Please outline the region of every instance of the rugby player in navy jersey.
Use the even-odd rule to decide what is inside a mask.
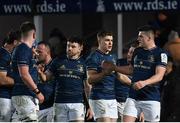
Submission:
[[[117,79],[115,83],[115,91],[116,97],[118,108],[118,122],[121,122],[123,119],[123,112],[125,104],[126,99],[129,97],[129,92],[130,86],[129,86],[131,83],[131,76],[127,76],[125,77],[129,77],[125,79],[128,80],[126,79],[129,79],[127,83],[127,81],[125,83],[123,78],[122,80],[121,78],[121,81]],[[138,41],[136,40],[134,40],[130,46],[130,47],[127,53],[126,58],[119,59],[117,60],[117,64],[115,65],[120,66],[126,66],[130,64],[133,54],[133,53],[136,47],[137,49],[138,45]],[[124,77],[126,76],[124,75],[123,75]],[[121,74],[120,76],[122,76]]]
[[[21,121],[38,121],[37,113],[38,109],[38,102],[42,103],[44,101],[44,97],[37,87],[36,83],[38,75],[37,74],[32,53],[32,46],[35,40],[35,34],[36,30],[34,24],[30,22],[23,22],[20,28],[21,34],[21,39],[22,43],[15,48],[12,55],[12,65],[13,71],[14,85],[12,93],[12,102],[17,112],[18,118]]]
[[[87,85],[86,82],[86,77],[87,79],[86,72],[86,66],[84,61],[82,57],[81,58],[81,53],[83,49],[83,40],[82,40],[77,37],[72,37],[67,40],[66,54],[65,56],[61,56],[54,59],[49,69],[45,71],[45,74],[41,74],[42,80],[46,81],[50,79],[53,75],[54,76],[56,80],[56,87],[55,96],[54,113],[55,113],[54,120],[56,122],[69,122],[67,121],[79,122],[84,121],[85,114],[84,107],[84,99],[83,95],[85,90],[84,86]],[[88,117],[91,118],[92,114],[87,113]]]
[[[44,102],[43,103],[39,105],[40,111],[38,113],[38,121],[41,122],[52,122],[53,120],[53,108],[54,100],[55,84],[55,80],[50,81],[46,82],[41,83],[43,82],[38,83],[38,87],[39,89],[43,94],[45,98]],[[52,63],[51,52],[50,46],[47,42],[43,41],[39,42],[36,50],[37,54],[36,56],[37,58],[38,66],[40,74],[45,71],[49,68],[51,63]]]
[[[147,121],[155,122],[160,120],[160,82],[165,74],[167,62],[167,54],[161,49],[156,46],[154,40],[154,32],[152,27],[148,25],[147,25],[140,28],[139,29],[138,39],[140,47],[135,50],[133,54],[132,62],[130,67],[119,67],[113,66],[115,71],[122,72],[120,73],[132,74],[132,85],[130,89],[129,97],[126,102],[125,107],[123,114],[123,121],[126,122],[133,122],[137,119],[142,111],[144,114],[144,120]]]
[[[116,63],[116,58],[114,55],[110,54],[111,49],[112,51],[113,41],[113,36],[112,32],[106,31],[102,31],[97,34],[98,46],[98,48],[88,56],[86,60],[88,72],[88,83],[92,85],[91,93],[90,98],[90,105],[94,113],[94,118],[95,116],[96,121],[101,122],[114,122],[116,121],[118,117],[116,97],[115,96],[114,86],[116,78],[117,77],[115,72],[111,72],[113,71],[110,69],[106,70],[102,69],[101,65],[103,61],[109,61],[114,63],[115,65]]]
[[[12,77],[11,64],[11,53],[15,47],[19,44],[21,37],[21,35],[19,31],[13,31],[9,33],[5,39],[3,45],[0,49],[0,109],[0,122],[10,122],[11,118],[11,112],[12,108],[11,103],[11,94],[12,88],[14,84],[14,81]]]

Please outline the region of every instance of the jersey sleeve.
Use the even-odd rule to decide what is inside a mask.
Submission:
[[[97,57],[96,59],[95,55],[91,55],[93,56],[89,56],[86,60],[87,70],[93,70],[97,71],[99,65],[98,62]]]
[[[17,62],[18,66],[29,65],[30,63],[31,58],[32,60],[32,53],[30,48],[28,49],[25,47],[21,47],[17,52]]]
[[[157,57],[157,63],[156,61],[157,65],[158,67],[159,65],[162,66],[166,67],[168,59],[167,53],[163,52],[160,52]]]
[[[4,71],[7,72],[7,67],[10,63],[10,57],[7,57],[9,56],[4,53],[3,52],[0,56],[0,71]]]

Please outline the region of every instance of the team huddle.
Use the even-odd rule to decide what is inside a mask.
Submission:
[[[102,31],[97,34],[98,48],[94,51],[91,52],[87,58],[82,57],[83,47],[84,41],[77,37],[71,37],[67,39],[66,46],[66,53],[55,58],[51,58],[51,47],[49,43],[44,41],[39,42],[35,47],[36,29],[34,24],[30,22],[24,22],[20,27],[20,31],[11,32],[4,41],[3,45],[0,49],[0,122],[16,122],[20,121],[25,122],[70,122],[68,121],[77,122],[89,121],[106,122],[115,122],[118,120],[126,122],[133,122],[137,120],[142,121],[160,121],[160,83],[166,71],[167,60],[167,54],[161,49],[157,47],[154,42],[154,34],[153,29],[149,26],[144,26],[139,29],[138,40],[136,43],[138,44],[132,53],[130,58],[126,60],[126,65],[122,65],[114,54],[110,53],[113,46],[113,34],[108,31]],[[122,83],[128,87],[127,97],[123,103],[117,99],[116,95],[122,92],[116,92],[116,85],[117,79],[119,84]],[[122,108],[118,107],[123,104]]]

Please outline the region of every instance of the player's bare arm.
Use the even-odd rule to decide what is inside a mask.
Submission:
[[[24,66],[20,66],[18,67],[20,75],[23,81],[27,86],[29,88],[32,90],[33,90],[33,93],[34,91],[36,95],[40,102],[41,104],[44,100],[44,97],[40,91],[38,90],[37,86],[34,82],[30,74],[29,73],[29,67],[25,65]]]
[[[1,70],[0,75],[0,86],[13,86],[14,85],[14,81],[13,78],[12,78],[8,76],[7,77],[7,72],[2,72]]]
[[[148,85],[150,85],[160,82],[162,80],[166,70],[166,68],[161,66],[157,66],[159,67],[156,67],[156,71],[155,75],[154,75],[148,79],[143,81],[139,81],[137,82],[133,85],[134,89],[138,90]]]

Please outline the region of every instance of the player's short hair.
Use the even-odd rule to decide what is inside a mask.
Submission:
[[[42,45],[41,44],[45,45],[45,47],[49,49],[50,52],[51,50],[51,45],[46,41],[42,41],[38,42],[38,45]]]
[[[101,30],[103,31],[99,31],[97,34],[97,38],[108,36],[113,36],[113,33],[111,31]]]
[[[154,38],[155,32],[155,30],[153,26],[149,25],[145,25],[138,28],[139,33],[141,31],[145,32],[148,36],[150,36]]]
[[[22,36],[25,36],[26,37],[29,31],[34,30],[36,30],[35,25],[32,23],[28,21],[27,21],[23,23],[22,23],[20,27],[20,29]]]
[[[68,38],[67,42],[76,43],[80,44],[81,46],[84,45],[84,40],[81,38],[77,36],[72,36]]]
[[[149,25],[145,25],[140,27],[139,26],[138,31],[153,31],[154,33],[154,29],[153,26]]]
[[[15,40],[20,41],[21,39],[21,33],[18,29],[17,31],[10,31],[6,37],[5,38],[3,42],[3,46],[5,43],[9,44],[13,44]]]

